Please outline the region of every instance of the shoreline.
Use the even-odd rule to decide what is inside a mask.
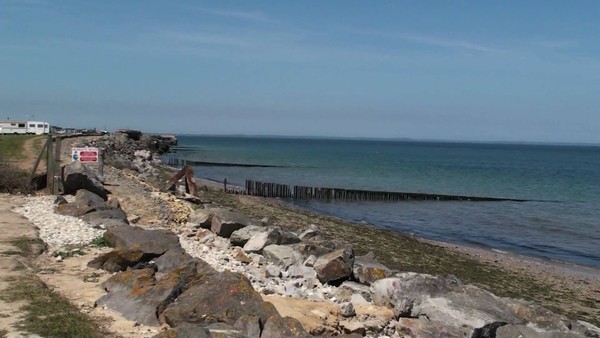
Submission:
[[[555,261],[546,261],[538,258],[510,253],[501,253],[491,249],[460,245],[431,240],[368,224],[352,222],[337,217],[299,208],[280,199],[272,199],[243,195],[223,194],[221,184],[217,190],[207,190],[202,193],[207,199],[228,207],[235,208],[257,219],[267,217],[276,225],[295,231],[314,222],[330,240],[338,240],[351,243],[359,255],[372,251],[387,267],[400,271],[410,271],[442,276],[453,275],[466,283],[481,287],[501,297],[519,298],[532,301],[549,309],[573,318],[577,318],[597,323],[600,316],[600,271],[596,268]],[[198,178],[199,183],[208,182]]]
[[[304,208],[279,198],[266,199],[272,203],[280,203],[289,208],[301,210],[305,212],[335,218],[341,222],[352,223],[359,225],[368,226],[406,236],[410,236],[417,240],[442,247],[457,252],[478,258],[488,263],[498,265],[508,265],[523,264],[529,266],[535,265],[536,267],[554,275],[567,274],[582,278],[600,281],[600,266],[585,265],[571,262],[556,260],[544,257],[525,255],[516,252],[497,249],[490,247],[440,241],[426,238],[426,237],[414,235],[368,223],[361,223],[333,215],[313,210],[309,208]],[[197,181],[213,189],[223,189],[223,182],[206,178],[202,178],[196,177]],[[236,189],[243,189],[243,187],[231,184],[227,186]]]

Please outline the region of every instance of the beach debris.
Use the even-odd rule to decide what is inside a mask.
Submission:
[[[183,177],[185,177],[185,192],[197,197],[197,188],[193,170],[190,166],[186,165],[179,170],[165,185],[163,191],[172,190],[175,186],[178,181]]]

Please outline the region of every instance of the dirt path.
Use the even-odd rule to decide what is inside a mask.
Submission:
[[[24,237],[33,238],[37,236],[35,226],[25,218],[11,211],[12,207],[23,204],[23,198],[19,196],[0,194],[0,294],[4,294],[10,286],[12,281],[24,277],[27,273],[25,258],[19,254],[20,249],[13,244],[15,239]],[[23,303],[6,302],[0,296],[0,334],[3,328],[8,336],[19,334],[15,326],[22,314],[19,310]]]
[[[22,156],[23,160],[18,162],[18,167],[23,170],[25,170],[30,173],[38,157],[45,138],[43,135],[39,137],[35,137],[28,139],[23,143]],[[35,173],[40,173],[45,172],[46,165],[46,161],[44,157],[43,157]],[[38,141],[41,145],[39,147],[35,146]]]

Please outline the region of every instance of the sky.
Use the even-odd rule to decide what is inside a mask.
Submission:
[[[58,126],[107,129],[127,128],[162,133],[401,138],[480,141],[600,143],[600,1],[158,1],[0,0],[0,118],[42,120]]]

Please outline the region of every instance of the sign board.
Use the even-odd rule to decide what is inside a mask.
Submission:
[[[98,148],[94,148],[87,147],[83,148],[72,148],[72,157],[73,161],[78,161],[84,163],[97,163],[99,159],[99,155],[100,153]]]

